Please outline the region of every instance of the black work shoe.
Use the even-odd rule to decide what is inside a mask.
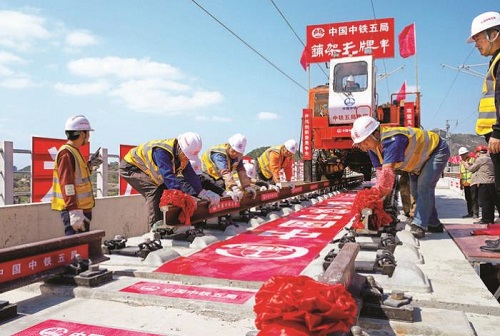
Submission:
[[[413,224],[411,226],[410,233],[412,233],[414,237],[419,239],[420,238],[424,238],[425,236],[425,230],[417,225]]]
[[[500,239],[495,239],[497,240],[485,240],[485,242],[486,246],[491,247],[499,247],[500,245]]]
[[[429,224],[428,229],[428,231],[434,233],[440,233],[444,232],[444,228],[443,224],[440,224],[436,226],[430,226]]]
[[[463,218],[471,218],[474,216],[471,214],[467,214],[463,216],[461,217]]]

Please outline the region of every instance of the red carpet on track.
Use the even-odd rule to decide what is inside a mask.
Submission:
[[[265,281],[275,275],[286,275],[297,276],[317,257],[319,253],[346,225],[352,218],[350,211],[355,194],[340,194],[309,207],[295,212],[289,215],[264,224],[250,231],[245,232],[227,240],[216,243],[188,257],[180,257],[166,263],[158,268],[155,272],[243,281]]]

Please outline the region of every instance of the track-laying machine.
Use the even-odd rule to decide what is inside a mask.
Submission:
[[[390,103],[378,105],[378,96],[376,88],[376,69],[373,56],[363,56],[332,59],[329,64],[330,72],[330,77],[328,85],[319,85],[309,90],[309,106],[304,112],[303,122],[307,123],[311,134],[312,158],[305,161],[305,181],[312,181],[322,180],[323,176],[329,179],[336,179],[341,177],[346,173],[346,169],[364,174],[366,180],[370,180],[372,173],[372,167],[368,154],[354,147],[350,135],[350,130],[355,119],[361,116],[368,115],[375,117],[384,125],[420,127],[420,92],[405,92],[406,99],[402,101],[396,99],[399,93],[392,93]]]

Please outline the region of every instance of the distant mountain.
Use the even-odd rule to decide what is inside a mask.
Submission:
[[[473,134],[451,134],[450,138],[447,141],[450,147],[451,155],[454,156],[458,155],[458,149],[461,147],[466,147],[470,151],[474,151],[477,146],[486,144],[484,137]]]
[[[20,172],[29,172],[27,173],[31,172],[31,165],[27,166],[17,171]]]

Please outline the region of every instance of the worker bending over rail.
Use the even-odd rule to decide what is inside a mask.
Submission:
[[[298,146],[297,142],[293,139],[289,139],[282,145],[271,147],[262,153],[258,159],[257,173],[260,179],[270,183],[270,187],[278,191],[284,187],[294,187],[294,183],[292,181],[292,169],[294,161],[294,156],[297,150]],[[285,182],[281,182],[280,177],[280,172],[283,168],[286,180]]]
[[[150,141],[133,148],[128,152],[120,163],[119,171],[121,176],[146,199],[146,203],[148,210],[148,220],[151,227],[155,225],[161,226],[163,217],[159,205],[164,189],[176,189],[192,196],[196,196],[207,201],[212,205],[218,204],[220,200],[219,195],[202,187],[200,180],[194,171],[190,163],[190,159],[195,159],[202,148],[202,140],[198,134],[191,132],[181,134],[176,138]],[[188,183],[181,183],[184,179]]]
[[[225,190],[223,196],[229,196],[235,201],[240,201],[243,197],[245,192],[249,194],[255,199],[257,193],[256,189],[252,186],[244,168],[242,159],[246,148],[247,141],[245,136],[238,133],[230,137],[227,143],[217,145],[212,147],[203,154],[201,158],[202,164],[203,177],[210,180],[215,184]],[[233,176],[234,172],[238,175],[241,185],[238,186]]]
[[[450,151],[447,143],[435,133],[412,127],[394,127],[380,126],[380,122],[369,116],[363,116],[356,119],[351,130],[352,141],[362,150],[368,152],[373,166],[377,168],[377,177],[376,186],[384,197],[391,193],[395,178],[394,169],[410,172],[411,191],[415,199],[416,205],[415,214],[411,224],[411,233],[417,238],[423,238],[426,231],[435,232],[443,232],[443,226],[439,220],[435,205],[435,187],[450,157]]]

